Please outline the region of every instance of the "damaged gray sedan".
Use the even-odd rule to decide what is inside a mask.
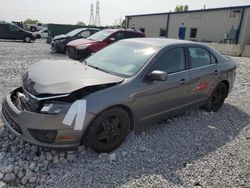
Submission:
[[[93,55],[81,63],[69,60],[45,61],[32,65],[24,75],[22,79],[23,85],[10,93],[3,102],[1,116],[6,126],[16,135],[33,144],[51,148],[74,148],[82,144],[88,145],[98,152],[109,152],[120,146],[128,133],[136,125],[153,122],[164,119],[189,109],[202,107],[209,111],[217,111],[223,104],[233,86],[235,75],[235,63],[230,59],[223,56],[206,46],[198,43],[168,39],[141,38],[123,40],[107,47]]]

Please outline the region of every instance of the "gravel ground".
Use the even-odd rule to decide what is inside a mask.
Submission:
[[[122,187],[126,188],[143,187],[250,187],[250,70],[250,58],[234,58],[238,65],[236,81],[233,90],[222,109],[215,113],[209,113],[202,110],[195,110],[187,112],[183,115],[152,125],[146,125],[137,129],[130,134],[122,146],[112,153],[106,154],[98,154],[81,146],[78,151],[55,151],[43,150],[38,154],[36,146],[25,143],[13,135],[4,127],[0,128],[0,188],[8,186],[15,187],[98,187]],[[6,42],[0,41],[0,100],[14,88],[20,85],[20,79],[23,72],[32,64],[42,59],[66,59],[66,55],[58,55],[49,53],[49,45],[42,41],[29,44],[18,42]]]

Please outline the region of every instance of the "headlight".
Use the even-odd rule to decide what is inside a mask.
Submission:
[[[82,50],[86,49],[89,45],[79,45],[81,46],[77,46],[76,49],[78,50]]]
[[[56,43],[60,43],[65,41],[67,39],[58,39],[60,40],[55,40]]]
[[[53,115],[60,113],[67,105],[67,103],[64,103],[52,102],[48,104],[46,103],[45,103],[40,111],[42,113],[51,114],[55,114]]]

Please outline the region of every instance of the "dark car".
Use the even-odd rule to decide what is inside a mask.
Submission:
[[[203,44],[180,40],[145,38],[129,39],[119,41],[103,49],[86,59],[83,63],[71,60],[45,61],[32,65],[24,75],[22,87],[17,88],[8,95],[2,105],[2,113],[3,121],[14,134],[29,142],[46,147],[62,148],[75,147],[86,143],[98,152],[107,152],[116,148],[122,143],[129,131],[137,125],[149,123],[170,117],[186,110],[201,107],[209,111],[216,111],[220,109],[232,89],[235,78],[236,66],[233,60],[225,57]]]
[[[36,37],[30,32],[26,31],[23,29],[11,23],[5,22],[0,22],[0,39],[18,40],[23,40],[24,42],[28,42],[35,41],[36,39]]]
[[[86,38],[99,31],[101,29],[93,28],[80,28],[73,30],[66,34],[60,35],[54,37],[51,43],[51,50],[58,53],[66,53],[67,49],[67,43],[68,43],[73,40],[82,38]]]
[[[69,43],[68,44],[68,54],[70,58],[79,60],[80,59],[84,59],[91,55],[93,53],[94,53],[118,40],[130,38],[136,38],[145,37],[145,34],[141,32],[133,30],[115,29],[105,29],[103,30],[98,32],[91,36],[86,39],[81,39],[75,40]]]

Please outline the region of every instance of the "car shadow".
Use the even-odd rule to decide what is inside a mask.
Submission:
[[[215,113],[211,113],[201,110],[195,110],[187,112],[183,115],[164,121],[160,124],[148,125],[142,126],[131,132],[125,142],[114,152],[117,157],[115,161],[107,161],[106,154],[97,154],[90,150],[82,156],[80,156],[77,162],[72,163],[68,166],[59,167],[58,173],[55,177],[60,179],[61,185],[72,180],[66,177],[68,173],[70,177],[82,177],[77,179],[77,183],[72,183],[70,187],[76,187],[79,185],[85,185],[91,187],[120,187],[130,185],[132,181],[136,187],[140,185],[140,181],[150,181],[143,178],[152,176],[160,182],[164,182],[168,185],[178,186],[182,186],[183,182],[176,176],[176,172],[186,167],[190,163],[210,154],[233,140],[239,135],[240,131],[246,127],[250,122],[250,116],[236,107],[229,104],[225,104],[222,109]],[[67,174],[60,178],[61,173]],[[53,187],[53,181],[48,184]],[[135,179],[138,184],[134,183]],[[75,170],[76,168],[81,170]]]
[[[125,186],[136,180],[140,181],[144,181],[143,177],[150,177],[154,176],[154,181],[164,182],[168,185],[178,186],[182,186],[183,182],[177,177],[176,172],[184,168],[189,164],[210,154],[235,139],[240,133],[250,122],[250,117],[247,113],[232,105],[226,103],[218,112],[211,113],[201,110],[195,110],[189,111],[180,116],[169,119],[157,124],[142,126],[131,132],[123,144],[116,150],[112,153],[116,153],[116,158],[113,162],[107,154],[98,154],[87,148],[83,154],[79,151],[77,160],[66,164],[57,164],[51,176],[51,180],[44,184],[53,187],[57,187],[60,181],[60,186],[69,185],[71,187],[79,187],[80,184],[84,187],[120,187]],[[139,186],[140,184],[135,184],[135,187]],[[57,182],[56,186],[53,182]]]
[[[0,42],[4,42],[17,43],[26,43],[22,40],[9,40],[5,39],[7,40],[3,39],[0,39]],[[31,43],[34,42],[33,40]]]

